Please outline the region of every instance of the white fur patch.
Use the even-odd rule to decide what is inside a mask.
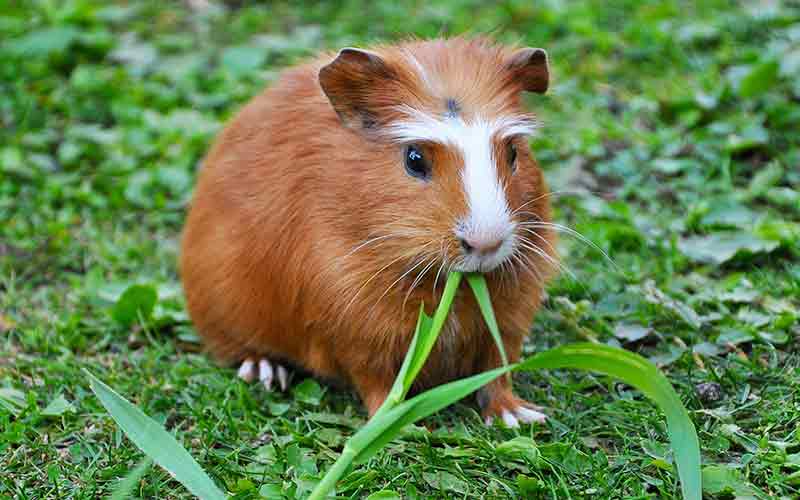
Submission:
[[[469,212],[457,225],[455,232],[459,238],[481,243],[502,242],[500,248],[491,255],[483,256],[476,254],[465,255],[459,268],[463,271],[488,271],[500,264],[509,257],[513,250],[511,238],[514,228],[504,190],[500,182],[494,155],[493,140],[519,135],[530,135],[536,129],[536,124],[530,117],[513,115],[490,119],[478,116],[468,122],[459,117],[436,117],[409,107],[404,107],[403,112],[409,116],[409,120],[396,123],[388,127],[387,133],[392,139],[404,142],[427,141],[439,143],[458,148],[464,159],[464,167],[461,175]]]

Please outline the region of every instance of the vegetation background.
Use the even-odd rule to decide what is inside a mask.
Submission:
[[[287,395],[238,382],[232,369],[216,367],[202,352],[185,312],[176,269],[178,238],[198,165],[211,139],[237,107],[274,80],[281,69],[319,50],[406,37],[489,32],[499,39],[547,48],[553,64],[553,90],[529,101],[546,125],[531,145],[553,187],[557,221],[580,231],[612,256],[616,267],[578,240],[562,239],[565,272],[549,289],[549,299],[533,326],[528,352],[586,338],[632,349],[663,367],[695,419],[702,447],[706,493],[715,496],[798,498],[800,486],[800,3],[793,1],[689,1],[507,0],[272,2],[234,1],[6,0],[0,3],[0,498],[94,498],[106,494],[142,457],[92,396],[82,369],[86,367],[170,428],[221,485],[241,498],[303,497],[365,417],[355,396],[298,378]],[[358,498],[383,490],[376,498],[479,497],[610,498],[675,497],[678,492],[662,418],[652,404],[627,387],[583,373],[553,372],[515,380],[519,393],[547,408],[549,423],[515,430],[484,426],[470,401],[455,406],[409,432],[339,484],[339,495]],[[188,494],[160,468],[150,468],[137,490],[143,498],[182,498]],[[538,446],[515,448],[514,436],[532,436]]]

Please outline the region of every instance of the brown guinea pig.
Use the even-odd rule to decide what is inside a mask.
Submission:
[[[409,347],[421,302],[430,309],[438,303],[448,270],[485,273],[508,358],[517,361],[547,280],[556,264],[546,186],[527,143],[538,122],[521,108],[521,92],[546,92],[549,78],[547,55],[542,49],[505,47],[483,38],[451,38],[377,46],[367,50],[347,48],[286,71],[272,87],[250,101],[226,126],[204,161],[182,241],[181,274],[191,318],[210,351],[221,361],[240,364],[239,375],[246,380],[259,379],[270,389],[274,377],[285,390],[288,372],[279,363],[294,364],[322,377],[342,380],[356,388],[371,416],[385,399]],[[502,362],[470,290],[463,286],[454,300],[449,319],[414,386],[415,391],[497,367]],[[480,391],[477,398],[487,422],[498,416],[510,426],[546,418],[535,407],[513,395],[509,381],[501,377]]]

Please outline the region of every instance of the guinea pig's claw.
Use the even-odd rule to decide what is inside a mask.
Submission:
[[[288,387],[288,373],[285,367],[281,365],[277,365],[277,373],[278,381],[281,391],[286,391]]]
[[[247,382],[251,382],[257,378],[266,390],[271,391],[273,382],[277,374],[278,385],[282,391],[287,390],[289,377],[288,372],[285,367],[276,363],[271,363],[268,359],[264,358],[259,359],[257,363],[253,358],[246,358],[239,367],[238,372],[238,377]]]
[[[513,409],[503,409],[500,415],[505,426],[509,428],[518,428],[520,424],[537,423],[544,423],[548,416],[530,407],[523,406],[519,406]],[[487,416],[485,419],[485,423],[488,427],[494,423],[494,416]]]
[[[248,358],[243,361],[239,368],[237,373],[238,377],[247,382],[252,382],[255,376],[255,365],[253,360]]]
[[[259,381],[262,383],[266,390],[271,391],[274,373],[273,367],[267,359],[263,358],[258,362],[259,372]]]

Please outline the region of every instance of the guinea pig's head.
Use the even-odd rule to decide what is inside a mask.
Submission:
[[[547,55],[542,49],[504,47],[483,39],[456,39],[419,41],[367,50],[345,48],[319,72],[320,85],[344,125],[357,132],[366,146],[380,152],[380,159],[361,166],[375,183],[376,200],[364,200],[372,204],[369,239],[383,239],[380,251],[415,264],[416,269],[451,269],[469,272],[491,272],[498,269],[530,266],[552,253],[548,226],[549,212],[542,176],[527,144],[538,122],[521,107],[522,92],[545,93],[549,78]]]

